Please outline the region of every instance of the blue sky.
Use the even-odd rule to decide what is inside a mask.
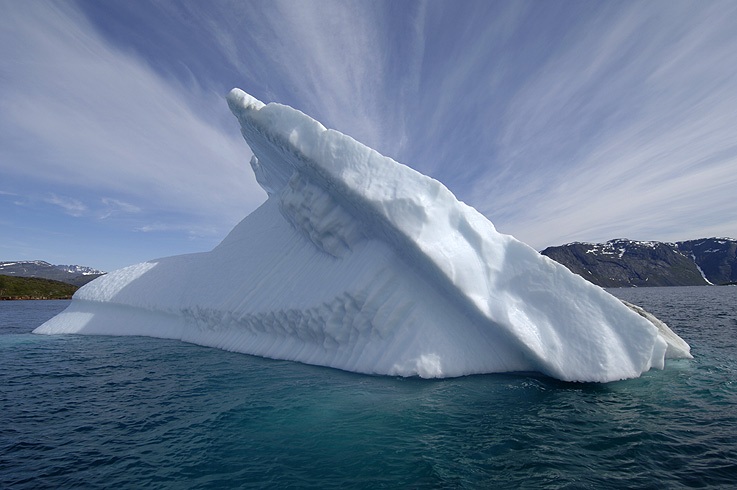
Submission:
[[[266,199],[247,164],[251,154],[223,97],[236,86],[264,101],[285,103],[405,164],[442,181],[457,197],[483,212],[501,232],[511,234],[538,249],[573,241],[603,241],[613,238],[672,241],[710,236],[737,236],[737,2],[665,1],[632,2],[560,1],[460,2],[216,1],[74,1],[58,2],[0,0],[0,260],[39,260],[87,265],[107,270],[162,256],[210,250],[242,219]]]

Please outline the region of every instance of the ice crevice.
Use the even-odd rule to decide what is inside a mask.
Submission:
[[[609,381],[634,377],[653,367],[663,367],[665,357],[690,357],[688,344],[656,322],[510,236],[498,233],[488,219],[456,198],[443,184],[396,162],[287,106],[263,103],[236,88],[226,98],[254,155],[249,164],[269,199],[234,228],[221,244],[210,252],[164,258],[115,271],[80,288],[67,310],[38,328],[35,332],[134,335],[174,338],[223,349],[338,368],[363,373],[406,376],[443,377],[492,372],[535,371],[567,381]]]

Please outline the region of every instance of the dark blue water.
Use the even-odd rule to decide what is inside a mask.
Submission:
[[[287,362],[269,360],[172,341],[144,338],[31,335],[30,330],[67,305],[65,301],[0,302],[0,488],[594,488],[735,488],[737,470],[737,287],[614,289],[616,295],[647,308],[665,321],[692,345],[695,360],[670,362],[665,370],[649,372],[639,379],[606,384],[570,384],[536,376],[490,375],[438,381],[367,376]]]

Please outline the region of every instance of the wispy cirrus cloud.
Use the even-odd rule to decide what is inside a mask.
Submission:
[[[504,126],[497,139],[498,159],[491,173],[474,184],[472,201],[498,222],[501,228],[538,247],[579,239],[597,241],[619,236],[638,238],[679,239],[718,234],[737,234],[732,217],[737,215],[737,205],[731,196],[737,186],[737,141],[734,137],[737,120],[737,9],[729,3],[694,4],[677,2],[665,9],[662,4],[630,4],[600,11],[569,34],[567,42],[515,93],[504,115]]]
[[[403,97],[408,101],[416,95],[423,50],[422,35],[425,7],[424,3],[362,2],[346,2],[334,0],[315,2],[276,1],[270,2],[239,2],[217,3],[204,10],[195,4],[169,5],[167,13],[193,19],[192,29],[202,30],[236,75],[236,84],[267,102],[274,101],[290,105],[311,115],[329,127],[338,129],[387,154],[396,155],[406,140],[408,109],[412,104],[398,103]]]
[[[51,194],[44,199],[44,202],[57,206],[63,209],[65,213],[75,217],[79,217],[85,215],[88,211],[87,206],[77,199]]]
[[[124,222],[128,229],[188,236],[221,235],[264,198],[247,165],[249,153],[221,97],[235,85],[264,100],[288,104],[404,163],[441,180],[462,199],[484,212],[501,229],[539,248],[572,240],[604,240],[619,236],[648,239],[679,239],[710,235],[737,235],[734,131],[737,125],[737,8],[730,2],[653,1],[649,2],[347,2],[340,1],[186,2],[41,3],[0,1],[0,167],[3,191],[23,196],[55,194],[70,206],[55,205],[62,212],[103,225]],[[74,199],[87,208],[74,210]]]
[[[150,211],[174,211],[189,215],[191,220],[219,218],[222,226],[229,226],[265,198],[247,166],[249,152],[234,126],[230,132],[217,125],[219,116],[195,111],[194,107],[204,99],[214,103],[212,95],[164,77],[151,68],[144,59],[115,47],[102,38],[81,13],[68,3],[4,2],[0,25],[0,74],[4,80],[0,97],[0,168],[3,174],[19,182],[31,180],[48,187],[71,186],[88,199],[99,199],[100,194],[127,196],[139,208],[143,202]],[[225,101],[220,99],[220,112],[228,113]],[[108,201],[108,207],[115,207],[115,202]]]
[[[657,239],[685,233],[698,235],[726,222],[721,234],[737,234],[726,218],[737,213],[727,190],[735,182],[730,173],[735,121],[737,48],[735,7],[729,3],[657,2],[626,4],[555,4],[519,1],[511,4],[436,2],[397,6],[389,2],[276,2],[263,5],[236,3],[201,11],[189,5],[189,17],[202,18],[213,44],[244,81],[262,95],[293,106],[407,164],[441,179],[460,197],[482,210],[500,228],[540,248],[572,239],[602,240],[623,235]]]
[[[105,197],[100,200],[102,207],[98,217],[101,219],[107,219],[114,216],[127,215],[135,215],[141,213],[142,209],[138,206],[117,199]]]
[[[50,194],[25,196],[20,200],[15,201],[16,205],[40,210],[42,205],[49,205],[61,209],[64,214],[77,218],[86,218],[98,220],[105,220],[113,217],[120,218],[130,218],[143,213],[143,210],[137,206],[117,199],[104,197],[104,198],[85,201],[72,197],[55,193]]]
[[[152,222],[154,223],[145,224],[136,228],[135,232],[150,233],[162,232],[167,233],[184,233],[188,240],[192,240],[211,235],[217,231],[213,227],[209,227],[205,225],[192,226],[188,226],[184,224],[175,224],[168,222]]]
[[[141,211],[141,208],[132,204],[117,199],[109,198],[104,198],[100,201],[105,205],[113,209],[117,209],[123,212],[128,213],[137,213]]]

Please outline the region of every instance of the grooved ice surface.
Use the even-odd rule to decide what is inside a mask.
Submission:
[[[68,309],[37,329],[36,333],[72,333],[152,336],[178,339],[240,352],[339,368],[356,372],[407,376],[442,377],[494,372],[535,371],[564,380],[607,381],[635,377],[653,367],[663,368],[665,357],[689,357],[688,348],[612,296],[510,236],[499,234],[484,216],[458,200],[442,184],[388,158],[338,132],[328,129],[297,110],[278,104],[264,104],[235,88],[227,99],[254,154],[251,166],[270,199],[245,219],[211,252],[166,258],[121,269],[93,281],[78,291]]]

